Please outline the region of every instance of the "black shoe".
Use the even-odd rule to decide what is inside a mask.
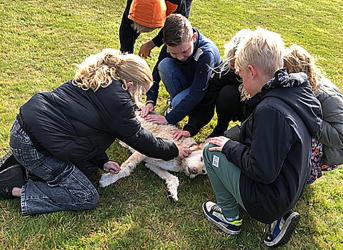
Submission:
[[[7,198],[13,198],[12,194],[12,190],[15,186],[20,188],[25,184],[24,173],[22,166],[18,164],[11,166],[4,169],[0,171],[0,197]]]
[[[285,244],[289,241],[292,234],[295,229],[298,222],[300,218],[300,215],[296,212],[290,212],[280,219],[273,222],[269,227],[269,231],[265,239],[264,240],[264,244],[269,247],[276,247],[281,246]]]
[[[9,167],[14,165],[19,164],[11,152],[8,152],[7,154],[0,159],[0,172],[5,169]]]

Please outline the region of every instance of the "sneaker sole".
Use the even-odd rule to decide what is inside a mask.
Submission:
[[[0,160],[0,172],[4,170],[10,166],[13,165],[17,164],[17,162],[14,157],[11,151],[7,152]]]
[[[214,220],[209,216],[208,217],[207,211],[205,206],[205,202],[202,206],[203,211],[208,221],[209,221],[216,226],[222,231],[229,235],[236,235],[240,233],[240,229],[239,231],[233,231],[228,229],[224,226],[220,224],[218,224],[218,222]]]
[[[25,185],[24,173],[22,167],[18,164],[13,166],[12,166],[0,171],[0,197],[5,198],[13,198],[12,193],[12,189],[15,187],[19,187],[19,188]]]
[[[290,239],[292,234],[295,229],[297,224],[298,224],[300,217],[299,213],[292,215],[286,220],[285,225],[287,229],[288,230],[282,231],[281,231],[279,236],[275,238],[272,242],[268,242],[264,241],[264,244],[269,247],[276,247],[281,246],[287,243]]]

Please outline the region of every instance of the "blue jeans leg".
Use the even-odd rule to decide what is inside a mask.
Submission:
[[[76,167],[72,163],[61,161],[49,155],[43,154],[35,148],[30,138],[20,126],[16,119],[12,127],[10,135],[10,146],[13,153],[18,162],[22,164],[26,169],[44,181],[34,181],[30,180],[22,187],[21,203],[21,207],[23,215],[29,215],[71,210],[75,211],[93,209],[99,200],[99,196],[94,186],[82,172]]]
[[[171,100],[178,94],[182,91],[188,88],[189,88],[191,82],[190,81],[183,72],[182,69],[182,65],[178,64],[175,60],[176,59],[169,58],[165,58],[159,63],[158,68],[161,79],[165,85],[166,89],[170,96]]]
[[[188,88],[178,93],[171,101],[171,107],[173,108],[177,106],[182,100],[186,98],[186,97],[189,93],[190,92],[190,88]]]

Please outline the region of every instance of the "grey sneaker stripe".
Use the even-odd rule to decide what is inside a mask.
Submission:
[[[16,168],[21,166],[17,164],[12,166],[11,166],[1,171],[0,170],[0,174],[5,173],[5,172],[10,170],[11,169]]]

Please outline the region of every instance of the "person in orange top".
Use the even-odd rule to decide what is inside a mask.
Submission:
[[[120,43],[120,51],[124,53],[134,53],[134,44],[140,33],[150,32],[157,28],[162,28],[164,25],[165,20],[168,15],[172,13],[178,13],[188,18],[190,11],[192,0],[127,0],[127,4],[123,14],[119,31]],[[145,43],[141,46],[138,54],[145,58],[149,57],[152,49],[156,47],[160,47],[163,43],[163,37],[162,30],[152,39]]]

